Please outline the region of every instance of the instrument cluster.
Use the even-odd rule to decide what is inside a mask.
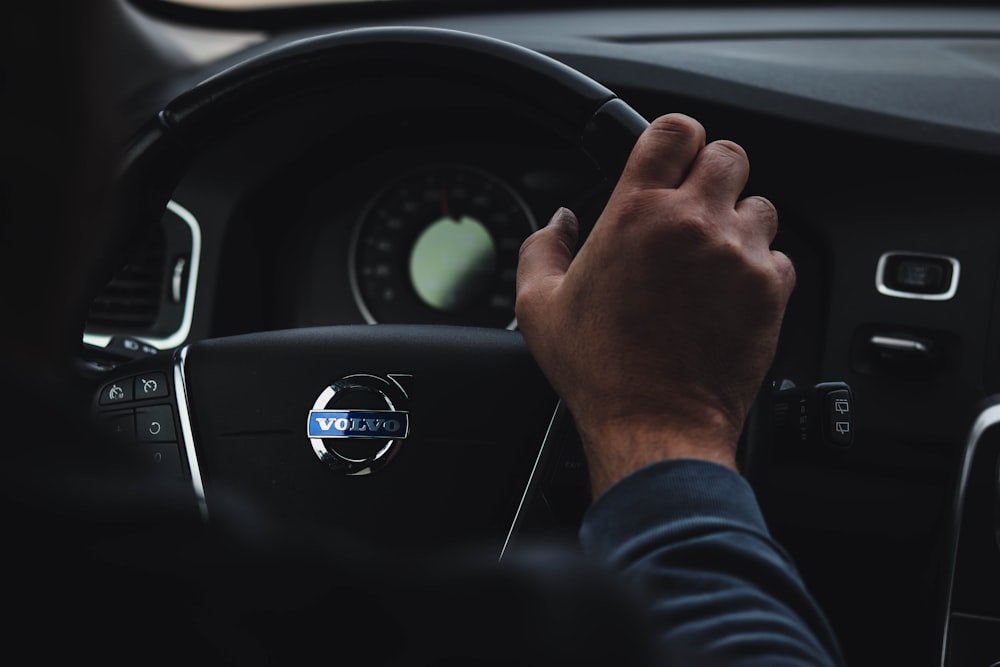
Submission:
[[[367,204],[356,227],[349,256],[349,277],[356,304],[367,322],[435,323],[514,328],[514,297],[518,252],[522,241],[538,227],[533,214],[523,197],[500,177],[479,168],[453,163],[424,165],[408,171],[385,187]]]

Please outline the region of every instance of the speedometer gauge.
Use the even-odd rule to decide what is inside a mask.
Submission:
[[[437,323],[512,328],[517,257],[521,243],[537,227],[525,202],[506,184],[484,171],[457,165],[433,165],[410,172],[378,194],[365,211],[354,236],[350,266],[352,286],[358,306],[367,321],[393,323]]]

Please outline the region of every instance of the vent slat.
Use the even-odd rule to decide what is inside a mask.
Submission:
[[[157,321],[163,293],[163,278],[165,269],[166,253],[165,233],[162,226],[158,226],[143,243],[134,248],[127,262],[97,296],[92,301],[87,320],[87,330],[109,333],[139,333],[152,327]]]

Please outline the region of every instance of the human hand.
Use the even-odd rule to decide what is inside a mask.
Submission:
[[[572,212],[560,208],[548,225],[527,239],[521,249],[517,280],[516,318],[530,350],[573,416],[587,455],[594,498],[633,470],[666,458],[703,458],[736,468],[735,451],[746,417],[774,354],[783,314],[796,278],[792,264],[783,253],[769,249],[777,230],[777,215],[771,203],[760,197],[739,198],[750,173],[745,151],[733,142],[717,141],[705,146],[705,130],[696,120],[674,113],[655,120],[637,142],[610,200],[576,258],[577,222]]]

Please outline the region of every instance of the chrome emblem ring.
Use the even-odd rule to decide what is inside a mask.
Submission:
[[[363,374],[345,376],[328,386],[318,397],[308,415],[307,434],[317,457],[333,469],[348,475],[362,475],[369,474],[383,467],[397,451],[401,442],[409,436],[409,413],[404,409],[409,397],[399,380],[408,376],[390,375],[386,378]]]

